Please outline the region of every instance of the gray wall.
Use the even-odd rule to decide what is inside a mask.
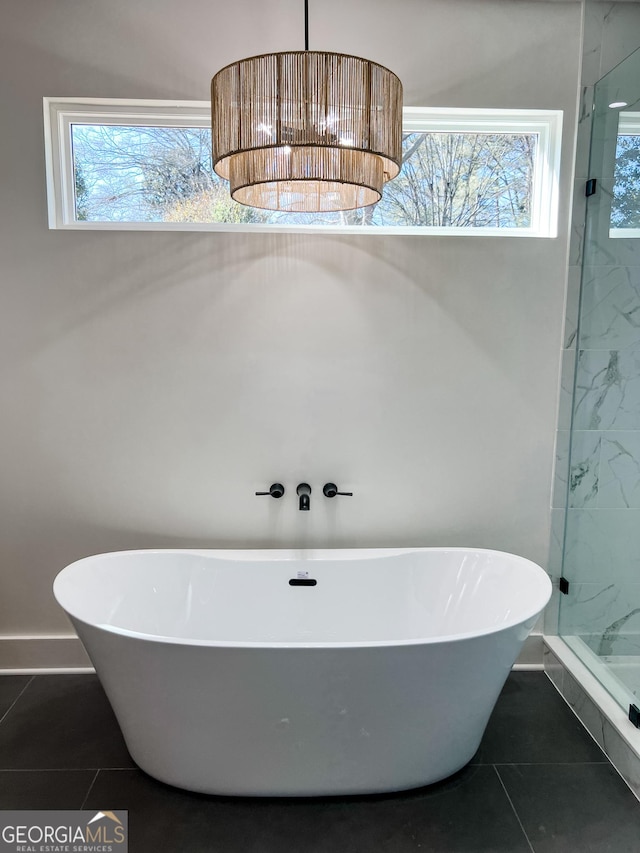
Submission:
[[[0,89],[5,123],[0,137],[2,310],[0,314],[0,385],[3,403],[0,451],[0,634],[65,633],[69,627],[49,591],[56,572],[73,559],[102,550],[152,546],[469,545],[506,549],[546,563],[568,239],[569,206],[580,54],[581,4],[527,0],[348,0],[311,4],[311,47],[365,55],[390,66],[404,80],[407,105],[549,108],[565,110],[560,226],[558,239],[169,233],[56,232],[47,230],[42,133],[42,96],[207,99],[210,76],[223,64],[245,55],[302,46],[302,3],[295,0],[220,2],[197,0],[21,0],[1,0]],[[301,478],[314,485],[311,513],[298,513],[292,493]],[[327,502],[318,492],[326,479],[354,489],[354,498]],[[253,491],[276,480],[290,490],[282,501],[253,498]]]

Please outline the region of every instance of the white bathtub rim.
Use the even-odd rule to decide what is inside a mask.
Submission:
[[[88,626],[113,634],[143,641],[194,647],[249,649],[344,649],[420,646],[463,641],[493,635],[523,625],[532,620],[532,625],[549,602],[552,590],[551,580],[544,569],[529,559],[507,552],[493,549],[462,547],[409,547],[411,548],[338,549],[136,549],[108,552],[81,558],[62,569],[54,580],[53,591],[57,602],[71,618]],[[517,563],[531,567],[539,574],[541,586],[547,588],[546,601],[542,589],[534,610],[523,612],[499,625],[455,634],[446,634],[420,638],[383,640],[331,641],[269,641],[211,640],[146,633],[108,624],[88,622],[83,616],[65,607],[61,600],[60,588],[64,582],[62,576],[67,569],[102,559],[140,555],[167,554],[191,554],[228,560],[279,561],[309,561],[382,558],[415,552],[482,553],[509,557]]]
[[[201,647],[239,649],[271,649],[286,650],[308,649],[317,650],[361,649],[418,646],[455,643],[494,635],[526,623],[528,618],[511,624],[507,624],[484,631],[477,631],[454,635],[442,635],[433,637],[402,640],[342,641],[329,642],[321,641],[314,642],[294,641],[289,642],[226,640],[206,640],[145,633],[103,624],[93,624],[74,616],[75,621],[96,629],[132,639],[170,645],[182,645],[190,647]],[[540,615],[541,611],[533,615],[534,620]]]

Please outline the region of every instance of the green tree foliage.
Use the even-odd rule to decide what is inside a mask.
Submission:
[[[611,218],[611,225],[615,228],[640,228],[640,135],[618,135],[614,179],[614,185]]]
[[[164,212],[163,221],[172,222],[181,222],[204,223],[210,222],[231,223],[258,223],[268,221],[268,212],[238,204],[231,198],[227,187],[220,182],[212,185],[209,189],[182,197],[166,205]]]
[[[74,158],[75,194],[75,199],[76,217],[78,221],[86,221],[88,217],[87,215],[88,193],[82,165],[77,162],[77,158]]]
[[[212,184],[212,179],[205,163],[194,156],[192,152],[176,148],[167,150],[155,151],[150,159],[141,163],[140,167],[144,177],[143,192],[151,205],[161,210],[179,201],[190,198],[208,190]]]

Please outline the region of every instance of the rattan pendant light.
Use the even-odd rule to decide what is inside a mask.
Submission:
[[[402,123],[402,84],[396,75],[377,63],[349,55],[308,50],[308,0],[305,0],[305,50],[261,55],[240,60],[221,69],[211,80],[213,165],[217,174],[230,182],[231,197],[242,204],[265,209],[296,212],[339,211],[371,205],[380,199],[384,183],[398,175],[401,163]]]

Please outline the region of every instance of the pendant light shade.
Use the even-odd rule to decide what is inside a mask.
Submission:
[[[213,165],[217,174],[230,182],[231,197],[239,202],[254,207],[294,212],[339,211],[371,205],[380,199],[384,183],[399,174],[402,152],[402,84],[395,74],[376,63],[351,55],[307,50],[266,54],[234,62],[217,73],[212,80],[212,131]]]

